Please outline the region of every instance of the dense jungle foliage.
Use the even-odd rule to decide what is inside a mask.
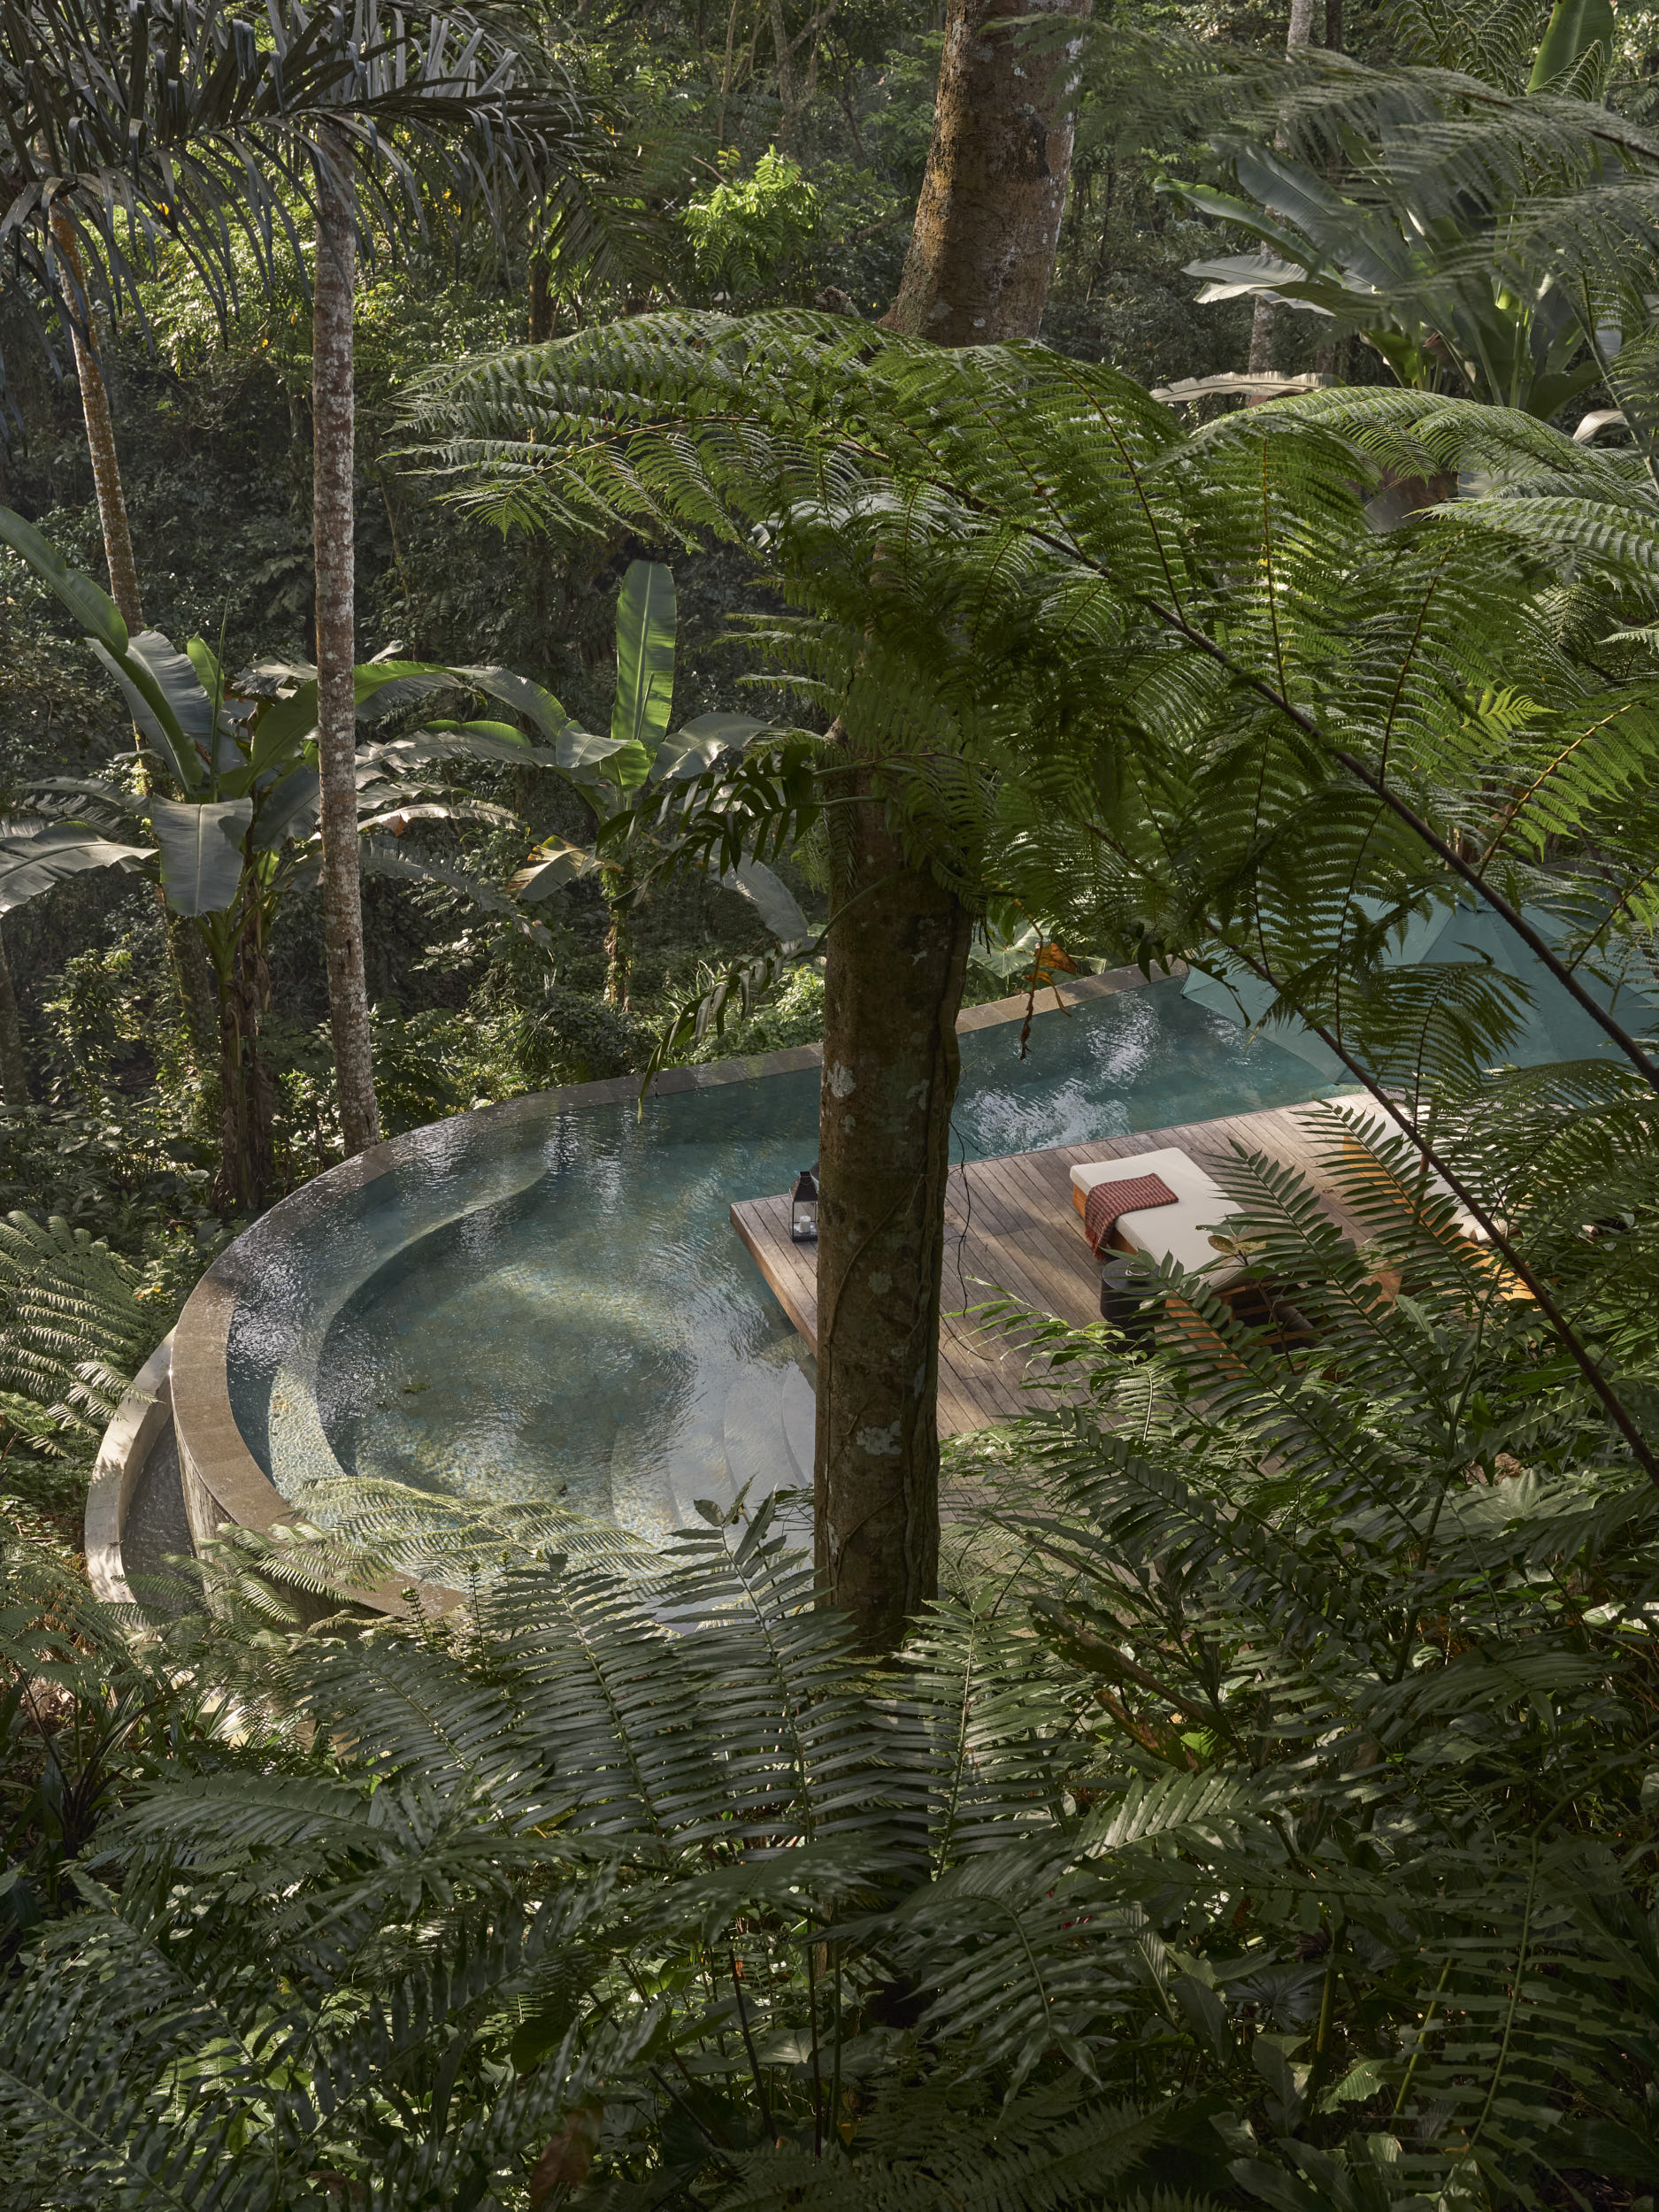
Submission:
[[[1092,1384],[1082,1410],[962,1448],[997,1503],[956,1526],[942,1591],[895,1673],[871,1676],[789,1548],[790,1499],[734,1512],[654,1557],[553,1509],[488,1514],[355,1484],[329,1538],[227,1546],[204,1563],[215,1605],[130,1637],[41,1538],[7,1533],[0,1619],[14,1685],[4,1800],[12,1987],[0,2017],[4,2204],[780,2206],[1284,2208],[1286,2212],[1414,2212],[1439,2205],[1649,2206],[1659,2144],[1655,2107],[1654,1486],[1605,1449],[1599,1412],[1563,1362],[1540,1363],[1533,1319],[1421,1189],[1402,1142],[1361,1153],[1332,1115],[1326,1164],[1371,1234],[1362,1257],[1294,1175],[1240,1157],[1226,1172],[1240,1230],[1317,1333],[1294,1363],[1211,1296],[1148,1358],[1051,1330],[1049,1354]],[[472,1610],[365,1629],[342,1616],[296,1634],[283,1601],[423,1571],[464,1587],[495,1568]]]
[[[488,1509],[365,1481],[318,1488],[279,1539],[238,1532],[100,1605],[78,1556],[88,1468],[127,1384],[246,1213],[343,1156],[317,869],[319,695],[309,273],[225,232],[198,261],[166,240],[116,293],[100,342],[149,626],[122,618],[75,376],[88,342],[41,293],[56,233],[19,199],[0,307],[8,433],[0,490],[0,940],[16,1007],[0,1013],[0,2212],[840,2207],[1187,2212],[1653,2212],[1659,2179],[1659,1066],[1653,1046],[1659,777],[1659,142],[1648,125],[1659,23],[1640,8],[1322,4],[1277,11],[1113,0],[1082,42],[1071,176],[1038,349],[950,350],[874,328],[897,292],[926,160],[947,19],[907,0],[600,1],[515,25],[582,119],[579,223],[519,202],[466,211],[456,166],[366,197],[357,318],[355,736],[374,1080],[388,1133],[527,1090],[824,1033],[841,732],[864,745],[895,852],[972,918],[965,996],[1025,991],[1045,961],[1194,960],[1317,1038],[1385,1110],[1385,1136],[1317,1115],[1317,1164],[1351,1235],[1297,1173],[1239,1150],[1219,1164],[1242,1295],[1168,1265],[1132,1272],[1101,1329],[995,1310],[1068,1402],[948,1448],[962,1491],[932,1598],[881,1654],[815,1591],[808,1496],[746,1494],[661,1552],[557,1507]],[[1516,1069],[1526,992],[1482,964],[1394,963],[1413,923],[1463,905],[1512,926],[1604,1039],[1599,1059]],[[1177,411],[1147,393],[1263,358],[1334,386],[1248,409],[1223,389]],[[61,0],[33,0],[0,27],[0,76],[20,112],[19,55]],[[257,1016],[227,1057],[190,979],[204,956],[224,1022]],[[270,1110],[235,1120],[223,1071],[257,1063]],[[227,1173],[231,1130],[269,1142],[252,1180]]]

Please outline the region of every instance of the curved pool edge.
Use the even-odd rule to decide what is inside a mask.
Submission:
[[[623,1103],[639,1095],[639,1079],[632,1075],[526,1094],[434,1123],[385,1141],[315,1178],[280,1202],[234,1240],[200,1279],[180,1315],[173,1338],[171,1400],[183,1493],[193,1540],[198,1546],[215,1540],[227,1524],[266,1534],[297,1525],[301,1516],[269,1479],[242,1434],[231,1397],[228,1351],[233,1324],[244,1287],[336,1202],[409,1166],[437,1164],[471,1144],[478,1134],[572,1110]],[[821,1064],[822,1047],[817,1043],[664,1071],[651,1082],[649,1096],[664,1096],[801,1071]],[[1038,1015],[1186,973],[1179,962],[1160,975],[1148,976],[1136,968],[1113,970],[1043,988]],[[964,1033],[1025,1018],[1031,1001],[1023,994],[963,1010],[956,1026]],[[399,1592],[388,1586],[365,1594],[365,1601],[389,1614],[407,1611]],[[445,1607],[463,1601],[453,1591],[429,1588],[426,1597]]]

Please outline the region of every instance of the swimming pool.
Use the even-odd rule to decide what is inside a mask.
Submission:
[[[373,1178],[272,1242],[240,1280],[226,1349],[230,1404],[247,1449],[285,1498],[299,1502],[310,1480],[346,1471],[463,1496],[553,1500],[655,1538],[686,1521],[695,1497],[727,1496],[741,1480],[791,1481],[810,1473],[812,1406],[806,1352],[728,1222],[730,1202],[780,1191],[816,1153],[818,1073],[811,1067],[652,1099],[570,1109],[532,1101],[506,1125],[483,1115],[442,1125],[417,1162]],[[1324,1087],[1305,1063],[1181,995],[1180,983],[1165,981],[1039,1015],[1022,1062],[1017,1021],[968,1032],[954,1127],[959,1157],[982,1158],[1302,1102]]]

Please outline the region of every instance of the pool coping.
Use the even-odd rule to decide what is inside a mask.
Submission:
[[[292,1234],[311,1225],[337,1201],[413,1164],[440,1159],[466,1133],[548,1118],[555,1113],[623,1103],[640,1095],[639,1078],[631,1075],[529,1094],[432,1124],[381,1142],[301,1186],[243,1232],[206,1271],[187,1301],[172,1337],[170,1399],[184,1500],[193,1540],[198,1548],[215,1540],[227,1524],[268,1534],[299,1525],[301,1516],[273,1485],[241,1434],[231,1401],[227,1359],[231,1330],[249,1264],[281,1251]],[[957,1018],[958,1034],[1048,1014],[1151,983],[1185,977],[1186,964],[1177,962],[1154,974],[1133,966],[1065,979],[1035,995],[1024,993],[964,1010]],[[822,1045],[813,1044],[665,1071],[652,1080],[646,1095],[664,1096],[805,1070],[822,1064]],[[119,1557],[120,1525],[132,1484],[110,1494],[100,1537]],[[390,1586],[368,1594],[368,1602],[390,1613],[407,1609]]]
[[[170,1332],[134,1375],[103,1437],[88,1489],[83,1517],[83,1548],[88,1579],[96,1596],[104,1601],[132,1605],[137,1601],[126,1577],[122,1546],[127,1517],[143,1469],[172,1417],[169,1378],[173,1332]]]

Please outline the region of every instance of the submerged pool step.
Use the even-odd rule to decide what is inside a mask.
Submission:
[[[812,1485],[815,1458],[816,1407],[814,1389],[799,1366],[793,1363],[785,1370],[781,1396],[784,1434],[794,1466],[795,1481],[810,1490]]]
[[[741,1375],[727,1392],[723,1415],[726,1457],[734,1492],[748,1484],[750,1500],[757,1501],[773,1490],[810,1484],[814,1412],[811,1388],[793,1360],[774,1366],[754,1368]]]

